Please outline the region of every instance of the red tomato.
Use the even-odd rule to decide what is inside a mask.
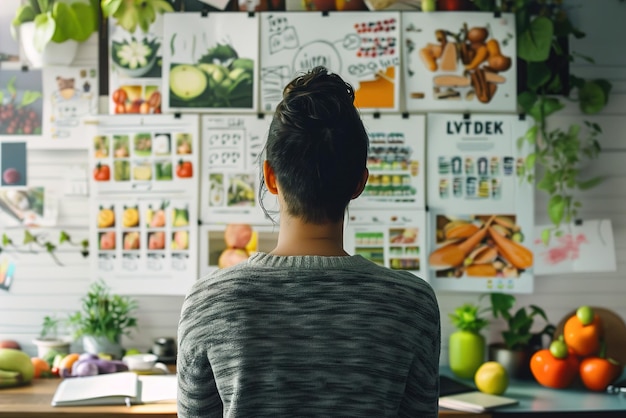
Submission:
[[[600,349],[600,341],[602,334],[602,326],[601,319],[598,314],[594,314],[593,322],[587,325],[583,325],[579,318],[575,315],[571,316],[564,324],[563,335],[565,343],[579,356],[584,357],[597,354]]]
[[[119,104],[124,104],[128,98],[127,92],[122,88],[118,88],[113,92],[112,99],[114,103]]]
[[[580,376],[584,386],[593,391],[602,391],[606,390],[607,386],[620,376],[622,372],[622,366],[612,360],[594,356],[583,359],[580,364]]]
[[[176,173],[178,177],[183,178],[188,178],[193,176],[193,167],[191,162],[187,161],[183,161],[181,160],[178,164],[176,169]]]
[[[542,349],[533,354],[530,361],[530,368],[533,375],[537,382],[544,386],[559,389],[568,387],[577,376],[579,369],[579,361],[574,352],[570,350],[567,357],[560,359],[553,356],[549,349]]]
[[[94,179],[97,181],[106,181],[110,180],[110,167],[107,165],[105,165],[98,163],[96,167],[94,168],[93,173]]]

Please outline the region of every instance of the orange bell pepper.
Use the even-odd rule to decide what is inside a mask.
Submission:
[[[583,325],[579,318],[575,314],[565,322],[563,332],[564,342],[579,356],[584,357],[599,353],[600,347],[600,343],[602,335],[602,326],[601,319],[598,314],[594,314],[593,321],[587,325]]]
[[[558,358],[553,355],[549,349],[541,349],[533,354],[530,361],[530,366],[531,372],[538,383],[544,386],[552,388],[560,389],[568,387],[574,380],[578,374],[580,361],[571,348],[565,358]]]

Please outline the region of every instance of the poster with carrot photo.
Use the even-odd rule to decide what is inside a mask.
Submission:
[[[159,13],[155,17],[154,22],[144,27],[137,25],[129,27],[126,21],[124,26],[115,19],[108,19],[109,36],[108,40],[109,72],[109,114],[156,114],[161,113],[161,96],[163,25],[163,15]]]
[[[261,74],[260,79],[261,111],[272,112],[281,99],[284,86],[297,74],[321,65],[342,76],[355,90],[355,103],[363,113],[394,112],[400,108],[400,12],[382,11],[376,13],[355,11],[347,12],[332,11],[328,12],[286,12],[277,14],[265,13],[261,15],[260,58]]]
[[[244,113],[256,112],[258,108],[257,90],[258,80],[258,41],[259,15],[254,13],[220,12],[216,13],[171,13],[165,15],[163,72],[164,86],[164,111],[189,112],[218,111]]]
[[[35,142],[42,140],[43,106],[43,83],[41,70],[13,70],[0,67],[0,141],[26,141],[29,146]]]
[[[464,111],[515,112],[517,96],[516,40],[515,15],[506,13],[497,16],[492,13],[475,12],[471,13],[455,12],[407,13],[402,14],[403,56],[403,69],[406,91],[406,110],[411,111]]]

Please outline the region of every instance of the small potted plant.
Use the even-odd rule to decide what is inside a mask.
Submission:
[[[480,310],[479,305],[467,303],[455,309],[454,313],[449,314],[450,319],[457,329],[449,338],[449,365],[452,372],[459,377],[469,379],[473,378],[476,371],[485,361],[485,337],[479,332],[490,323],[480,316],[485,310]]]
[[[98,0],[76,0],[72,2],[60,0],[29,0],[17,9],[12,22],[11,30],[14,38],[19,38],[27,58],[33,67],[40,68],[44,65],[59,64],[68,65],[74,60],[79,43],[85,41],[99,29],[100,9]]]
[[[497,361],[505,367],[510,377],[516,378],[527,379],[531,377],[529,362],[532,354],[543,346],[542,340],[545,335],[550,340],[555,330],[554,325],[550,324],[543,309],[535,305],[529,305],[529,307],[521,307],[516,311],[512,311],[517,299],[513,295],[500,293],[490,293],[491,310],[494,318],[504,318],[508,327],[501,332],[503,342],[489,344],[488,351],[488,357],[490,361]],[[540,332],[530,332],[537,316],[543,318],[547,323]]]
[[[103,281],[100,280],[91,284],[87,294],[82,298],[82,309],[70,315],[69,322],[74,331],[74,338],[82,338],[84,351],[94,354],[106,353],[115,358],[121,358],[124,352],[121,342],[122,335],[129,335],[132,329],[137,327],[137,320],[134,314],[138,306],[136,300],[126,296],[111,294],[110,289]]]
[[[52,351],[62,354],[68,354],[70,350],[70,340],[59,336],[59,328],[63,322],[63,321],[56,317],[50,316],[44,316],[42,327],[39,337],[38,337],[32,341],[37,347],[38,352],[37,357],[45,359],[49,352]]]

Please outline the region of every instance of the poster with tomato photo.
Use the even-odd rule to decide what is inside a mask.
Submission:
[[[497,16],[492,13],[441,12],[421,13],[404,12],[402,16],[403,53],[403,70],[406,89],[405,99],[407,111],[460,111],[515,112],[517,103],[516,33],[515,16],[509,12]]]
[[[396,209],[423,209],[425,205],[425,115],[380,114],[382,115],[363,114],[362,118],[369,137],[369,148],[367,165],[369,172],[369,177],[363,193],[350,204],[350,208],[357,209],[387,208],[392,207]]]
[[[174,115],[116,115],[99,117],[95,120],[86,122],[91,128],[89,142],[90,167],[92,174],[92,190],[98,192],[183,192],[195,193],[198,185],[198,157],[200,153],[198,138],[198,115],[186,115],[178,117]]]
[[[163,28],[163,15],[157,12],[154,22],[144,31],[138,24],[134,32],[129,32],[121,26],[113,19],[108,19],[109,92],[109,114],[161,114],[161,95]]]
[[[194,196],[176,195],[160,196],[136,195],[127,196],[101,195],[92,200],[91,237],[90,241],[93,264],[93,278],[104,278],[118,292],[128,294],[183,294],[197,278],[197,200]]]
[[[272,224],[261,207],[261,203],[277,220],[278,216],[278,204],[274,195],[266,193],[261,201],[259,195],[261,167],[261,156],[266,140],[271,118],[252,115],[206,115],[202,117],[201,128],[202,151],[201,214],[202,222],[211,224],[232,223]]]
[[[265,13],[261,15],[260,57],[260,89],[261,111],[272,112],[281,99],[284,87],[295,75],[320,65],[326,66],[329,70],[342,76],[355,90],[355,103],[362,112],[393,112],[399,109],[400,77],[400,12],[384,11],[375,13],[354,11],[349,13],[332,11],[323,13],[303,12]]]
[[[258,41],[259,15],[254,13],[219,12],[206,14],[196,13],[169,13],[164,16],[164,43],[169,46],[164,50],[163,63],[163,101],[164,111],[189,112],[213,112],[217,111],[235,113],[255,112],[258,107],[258,66],[259,46]]]
[[[434,287],[443,290],[476,291],[500,291],[528,293],[533,289],[533,261],[532,245],[534,222],[534,188],[524,178],[530,148],[525,144],[521,148],[516,144],[530,126],[530,122],[515,115],[486,114],[465,116],[460,114],[428,114],[427,119],[427,138],[428,172],[429,238],[429,274]]]
[[[426,245],[426,212],[422,210],[372,210],[350,211],[346,224],[344,235],[346,251],[351,254],[360,255],[377,264],[396,270],[404,270],[409,271],[428,281],[427,268]]]
[[[5,69],[1,65],[0,70],[0,141],[25,141],[29,145],[42,140],[43,106],[43,90],[42,71],[29,69],[21,70]]]
[[[35,143],[40,147],[50,149],[58,148],[67,149],[88,149],[90,143],[84,134],[83,118],[98,115],[98,79],[97,66],[46,66],[43,70],[43,90],[44,110],[43,131],[45,140]]]

